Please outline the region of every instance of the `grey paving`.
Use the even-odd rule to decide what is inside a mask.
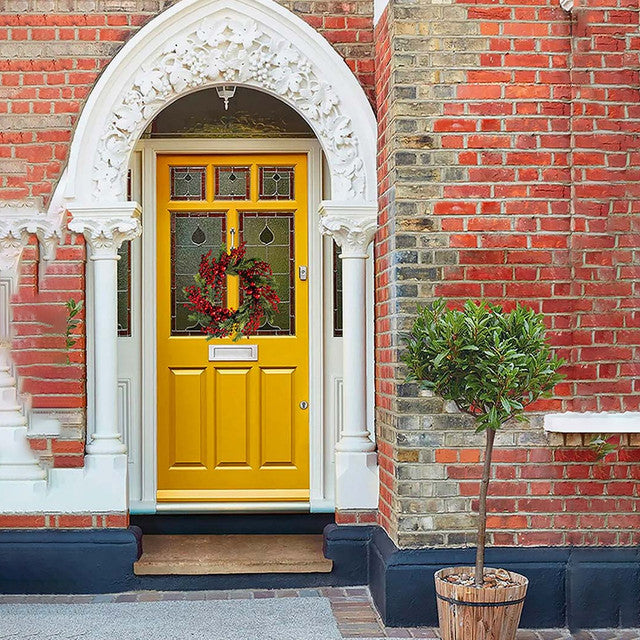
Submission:
[[[126,602],[79,604],[0,604],[0,640],[148,640],[154,638],[165,640],[341,640],[328,599],[304,598],[240,599],[209,601]]]

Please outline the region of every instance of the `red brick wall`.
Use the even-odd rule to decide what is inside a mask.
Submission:
[[[380,521],[400,546],[456,546],[473,544],[482,440],[460,414],[450,413],[438,398],[419,396],[414,385],[406,384],[400,359],[399,332],[410,327],[417,304],[441,295],[458,304],[468,297],[489,299],[510,307],[518,300],[546,314],[552,342],[568,362],[554,398],[536,403],[536,411],[638,411],[640,395],[640,282],[640,219],[638,215],[640,122],[638,1],[584,0],[568,15],[555,0],[512,1],[460,0],[451,5],[393,3],[377,34],[391,38],[391,61],[381,66],[377,77],[381,118],[381,230],[377,240],[377,352],[376,410],[381,472]],[[585,446],[588,435],[549,436],[543,432],[541,415],[533,413],[530,426],[507,428],[499,434],[489,519],[493,543],[505,545],[629,545],[638,543],[638,470],[640,438],[619,437],[620,449],[599,466]],[[382,84],[390,69],[392,87]]]
[[[1,3],[0,26],[0,200],[41,199],[47,204],[66,164],[73,128],[86,99],[101,71],[125,42],[144,24],[173,2],[140,0],[138,10],[130,11],[131,3],[105,1],[105,11],[86,13],[81,0],[53,0],[57,8],[45,13],[38,9],[38,0],[23,2],[7,0]],[[37,289],[35,254],[33,248],[25,252],[20,291],[14,302],[15,333],[14,352],[23,391],[32,394],[34,407],[81,408],[85,405],[84,341],[83,326],[78,331],[79,340],[67,365],[64,349],[65,301],[71,298],[82,300],[84,296],[84,251],[82,239],[71,239],[58,252],[55,262]],[[373,98],[373,37],[372,0],[352,0],[348,2],[327,2],[282,0],[281,4],[299,15],[328,39],[358,77],[369,97]],[[52,443],[34,442],[35,447],[43,447],[61,464],[78,463],[67,456],[56,456]]]
[[[468,8],[469,19],[481,22],[481,33],[490,36],[490,50],[481,55],[482,70],[470,70],[433,128],[441,134],[442,147],[456,151],[458,165],[465,168],[465,181],[445,186],[443,199],[433,209],[441,218],[441,229],[449,234],[449,246],[459,248],[457,265],[445,268],[444,280],[435,293],[451,298],[481,297],[513,303],[516,299],[546,314],[554,343],[570,365],[564,369],[569,379],[557,388],[557,398],[538,402],[538,409],[585,411],[636,411],[640,405],[639,357],[640,353],[640,292],[638,259],[640,248],[640,195],[639,140],[640,122],[638,4],[614,0],[580,2],[571,21],[560,8],[541,1],[525,6],[496,7],[494,2],[477,2]]]

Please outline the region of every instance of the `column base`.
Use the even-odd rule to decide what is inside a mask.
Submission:
[[[352,452],[336,451],[336,510],[361,509],[374,509],[378,508],[379,486],[379,473],[376,452]]]
[[[126,453],[126,447],[122,442],[119,437],[99,438],[94,436],[93,440],[86,446],[86,452],[91,455],[117,455]]]

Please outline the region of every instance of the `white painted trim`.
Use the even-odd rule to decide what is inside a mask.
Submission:
[[[156,511],[160,513],[225,513],[286,512],[290,513],[307,512],[312,510],[309,502],[213,502],[199,503],[195,502],[191,503],[167,503],[159,502],[156,507]]]
[[[309,326],[309,356],[310,502],[306,509],[326,511],[333,498],[334,477],[332,473],[327,475],[327,458],[333,458],[334,439],[327,440],[323,401],[325,327],[322,313],[312,312],[323,308],[324,282],[322,251],[323,239],[319,232],[319,207],[321,200],[322,153],[319,143],[313,139],[266,139],[148,139],[140,141],[136,149],[142,153],[142,253],[143,257],[141,277],[133,277],[132,282],[142,281],[141,304],[145,311],[145,323],[140,327],[142,346],[142,421],[140,438],[131,433],[131,440],[140,443],[139,460],[130,455],[132,509],[144,511],[171,509],[164,503],[156,503],[157,447],[156,378],[157,374],[156,353],[156,167],[158,154],[165,153],[185,154],[196,153],[218,154],[231,153],[307,153],[308,182],[309,306],[313,320]],[[129,348],[122,341],[119,337],[120,348]],[[243,510],[248,510],[247,503],[241,503]]]
[[[384,11],[388,4],[389,4],[390,0],[374,0],[374,26],[377,25]]]
[[[549,432],[568,433],[640,433],[640,412],[564,412],[566,413],[548,414],[544,416],[544,429]]]

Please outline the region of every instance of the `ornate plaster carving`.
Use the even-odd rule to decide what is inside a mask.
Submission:
[[[41,256],[44,261],[54,260],[56,247],[63,237],[62,212],[53,215],[42,213],[37,205],[29,201],[14,202],[9,201],[0,203],[0,269],[16,274],[20,257],[24,248],[28,243],[31,234],[36,234],[41,247]]]
[[[345,212],[346,213],[326,213],[320,217],[321,232],[325,235],[330,235],[341,248],[341,258],[367,258],[369,246],[374,239],[377,228],[377,221],[375,216]]]
[[[139,206],[135,203],[125,202],[121,206],[86,208],[70,208],[72,218],[67,225],[72,232],[83,234],[87,243],[89,257],[94,260],[109,259],[116,260],[119,247],[126,241],[138,237],[142,231]]]
[[[365,170],[358,149],[358,142],[351,120],[341,112],[339,97],[331,85],[321,80],[314,63],[300,50],[256,21],[226,18],[205,21],[193,32],[174,41],[141,70],[123,94],[98,141],[96,158],[92,171],[95,201],[117,201],[126,199],[125,188],[128,156],[137,139],[159,111],[178,97],[199,88],[224,84],[237,84],[258,88],[277,96],[301,113],[311,125],[322,144],[332,169],[334,197],[340,199],[363,199],[365,188]]]

